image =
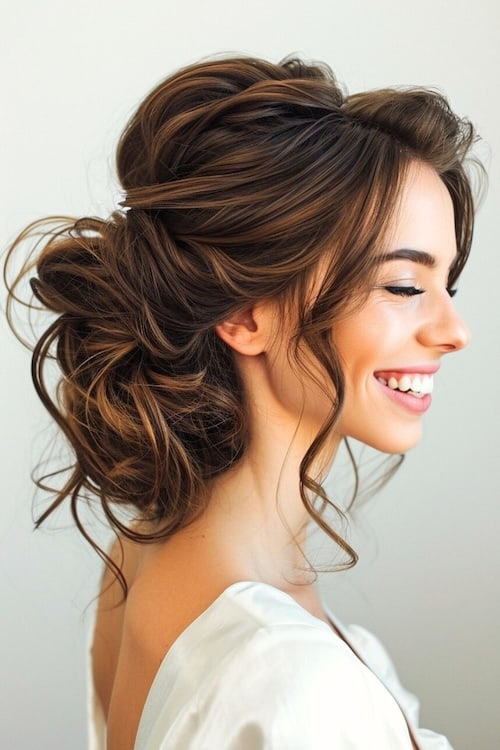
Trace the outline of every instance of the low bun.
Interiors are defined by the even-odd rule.
[[[98,492],[108,515],[124,534],[128,531],[113,513],[113,505],[134,506],[144,520],[159,522],[163,534],[173,532],[193,517],[202,501],[207,481],[235,462],[244,448],[245,430],[236,373],[229,353],[212,331],[203,329],[190,313],[192,302],[182,291],[182,275],[189,276],[190,270],[181,260],[164,228],[155,231],[148,214],[126,215],[115,213],[110,220],[80,219],[55,232],[38,260],[38,278],[31,284],[39,301],[58,316],[34,349],[34,379],[40,397],[69,439],[77,459],[70,490]],[[58,404],[53,403],[44,382],[43,367],[55,342],[57,360],[63,376],[58,391]],[[168,255],[168,263],[159,262],[158,243],[164,258]],[[61,496],[45,515],[59,503]]]
[[[164,81],[146,97],[128,124],[118,145],[117,172],[125,194],[122,208],[107,219],[89,218],[31,225],[16,241],[8,254],[38,232],[43,234],[34,262],[30,260],[10,289],[11,301],[22,278],[37,269],[32,288],[39,301],[57,316],[33,349],[33,378],[41,399],[70,442],[76,459],[70,476],[39,524],[68,496],[77,526],[96,548],[78,518],[78,498],[87,492],[98,498],[112,526],[136,541],[162,540],[184,526],[206,507],[211,480],[241,459],[249,440],[245,394],[230,349],[215,335],[216,326],[232,314],[266,298],[281,304],[284,321],[292,308],[299,319],[290,343],[290,361],[300,369],[304,345],[331,380],[332,412],[303,459],[300,471],[301,497],[309,513],[346,553],[348,566],[356,561],[355,551],[324,519],[323,510],[332,503],[309,470],[341,413],[344,390],[343,370],[330,335],[336,319],[370,287],[376,256],[397,205],[401,182],[411,162],[418,159],[436,168],[454,200],[458,255],[452,274],[458,275],[467,257],[472,236],[473,201],[464,162],[475,136],[471,125],[455,116],[442,96],[421,90],[385,90],[345,96],[328,67],[291,59],[277,65],[253,58],[235,58],[192,65]],[[63,375],[54,399],[45,384],[44,366],[53,354]],[[121,521],[117,507],[131,508],[136,519],[151,522],[151,532],[138,531]],[[316,300],[310,301],[311,281],[320,263],[325,277]]]

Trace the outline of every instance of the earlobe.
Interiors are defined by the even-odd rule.
[[[269,333],[269,312],[261,305],[260,304],[234,314],[215,327],[216,334],[229,346],[238,353],[249,356],[255,356],[262,353],[266,350]]]

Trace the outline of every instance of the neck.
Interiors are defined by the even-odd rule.
[[[312,578],[305,552],[307,529],[310,518],[300,495],[300,464],[314,437],[305,425],[289,419],[277,410],[255,413],[251,428],[251,442],[243,457],[234,468],[217,478],[213,485],[207,509],[191,529],[191,533],[199,533],[217,549],[217,555],[230,570],[237,570],[241,579],[265,581],[284,590],[310,583]],[[325,465],[312,467],[311,474],[316,478],[325,473]],[[328,447],[330,462],[337,445]]]

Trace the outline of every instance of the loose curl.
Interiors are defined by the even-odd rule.
[[[97,496],[112,527],[134,541],[148,542],[167,538],[191,522],[206,507],[211,481],[243,457],[249,439],[244,391],[230,350],[215,333],[215,327],[230,315],[263,299],[275,299],[297,323],[290,345],[290,361],[300,370],[304,344],[331,380],[332,407],[330,415],[304,457],[300,469],[300,492],[308,513],[346,553],[348,566],[356,561],[356,552],[324,519],[325,507],[333,504],[309,470],[341,412],[344,394],[342,368],[330,334],[337,318],[366,292],[409,165],[417,159],[436,169],[453,200],[458,253],[449,280],[455,282],[468,257],[473,231],[473,197],[464,164],[475,137],[471,123],[454,115],[443,95],[425,89],[387,89],[345,96],[328,66],[288,59],[277,65],[249,57],[206,62],[188,67],[159,84],[141,104],[120,139],[117,156],[118,175],[126,195],[122,208],[106,219],[88,218],[35,222],[20,235],[9,250],[6,269],[15,248],[38,233],[37,254],[9,286],[11,304],[21,279],[36,269],[31,285],[36,298],[57,316],[33,348],[33,379],[38,395],[67,438],[75,456],[70,476],[37,522],[38,526],[68,497],[77,526],[127,588],[119,567],[90,538],[79,518],[78,501],[87,492]],[[50,394],[45,378],[45,364],[54,355],[62,374],[55,398]],[[132,508],[137,519],[152,523],[148,532],[122,522],[116,509],[121,506]],[[310,300],[310,282],[320,263],[324,272],[319,293]]]

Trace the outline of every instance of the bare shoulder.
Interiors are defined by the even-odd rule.
[[[209,561],[203,550],[192,544],[189,536],[181,533],[164,543],[151,548],[138,565],[128,599],[124,629],[128,637],[142,653],[142,657],[147,657],[156,662],[162,658],[174,641],[195,618],[205,610],[229,583],[233,582],[233,578],[226,569]]]
[[[152,545],[139,545],[139,552],[132,551],[130,562],[133,574],[126,603],[118,608],[114,625],[113,659],[104,660],[113,675],[107,686],[108,748],[124,750],[133,747],[141,714],[151,685],[164,657],[172,645],[193,620],[207,608],[225,586],[225,580],[207,565],[182,533],[162,544]]]
[[[92,648],[92,668],[95,687],[106,715],[108,710],[114,678],[118,661],[126,604],[121,586],[110,569],[106,566],[102,579],[97,608],[97,613]],[[138,566],[140,555],[140,547],[129,540],[121,538],[114,541],[108,554],[115,565],[120,568],[128,587],[132,584]]]
[[[95,688],[101,703],[108,727],[107,747],[124,749],[133,748],[136,732],[145,699],[165,647],[169,623],[162,610],[161,603],[163,596],[158,597],[160,606],[155,605],[159,591],[166,585],[157,575],[152,577],[150,560],[155,560],[155,545],[135,542],[122,537],[116,539],[108,553],[114,564],[121,570],[128,589],[126,598],[111,569],[106,568],[103,575],[98,604],[92,651],[92,669]],[[161,631],[163,636],[162,641],[156,637]]]

